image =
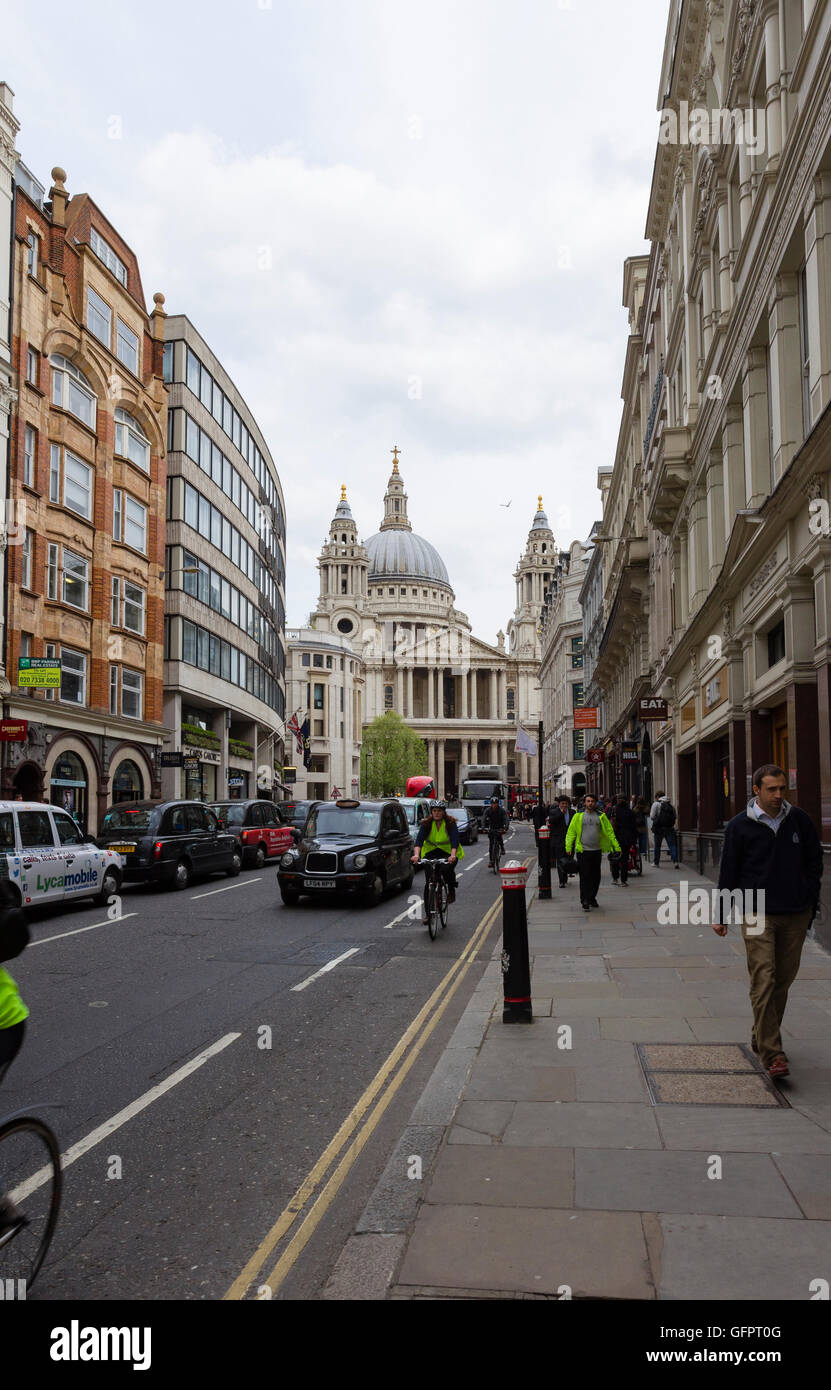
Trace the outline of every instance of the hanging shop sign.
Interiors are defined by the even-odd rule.
[[[637,742],[623,742],[622,747],[621,761],[625,764],[639,763],[639,750]]]
[[[603,763],[605,759],[604,750],[601,748],[589,749],[585,756],[585,760],[589,763]]]
[[[662,721],[668,719],[668,708],[666,699],[651,696],[642,698],[638,702],[638,718],[641,722],[649,720],[658,720]]]
[[[25,742],[27,739],[28,721],[24,720],[2,720],[0,723],[0,741],[5,742]]]
[[[160,757],[160,766],[163,768],[182,768],[184,761],[184,756],[182,752],[161,752]]]
[[[594,729],[599,728],[599,711],[598,707],[583,707],[574,709],[574,724],[573,726],[575,730],[586,729]]]

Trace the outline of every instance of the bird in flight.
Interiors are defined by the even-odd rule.
[[[509,508],[512,503],[512,498],[508,503],[502,504],[499,505],[502,507]]]

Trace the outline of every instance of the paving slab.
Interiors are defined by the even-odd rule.
[[[497,1067],[489,1067],[483,1073],[476,1067],[465,1091],[465,1098],[470,1101],[570,1101],[576,1098],[575,1067],[566,1067],[531,1065],[522,1066],[510,1059],[505,1059],[504,1064]]]
[[[458,1146],[443,1149],[437,1161],[426,1197],[427,1202],[437,1204],[572,1208],[574,1193],[574,1155],[572,1149],[510,1148],[499,1146],[466,1150]]]
[[[580,1101],[608,1101],[643,1102],[649,1099],[648,1091],[642,1070],[632,1053],[631,1059],[621,1058],[621,1062],[602,1068],[581,1066],[575,1070],[576,1099]],[[545,1097],[529,1097],[529,1099],[545,1099]]]
[[[489,1135],[493,1138],[500,1138],[512,1117],[515,1106],[515,1101],[471,1100],[464,1099],[461,1103],[456,1114],[455,1123],[462,1128]]]
[[[575,1150],[575,1206],[597,1210],[623,1210],[800,1218],[802,1214],[775,1162],[767,1155],[730,1155],[723,1160],[720,1178],[708,1176],[716,1170],[709,1155],[699,1152],[661,1151],[628,1151],[580,1148]]]
[[[399,1275],[398,1284],[485,1290],[502,1290],[557,1295],[566,1285],[574,1297],[649,1299],[654,1296],[641,1220],[633,1213],[573,1212],[537,1208],[523,1209],[476,1206],[427,1205],[422,1208]]]
[[[812,1285],[818,1279],[831,1280],[831,1223],[819,1221],[799,1221],[737,1216],[696,1216],[662,1215],[659,1219],[663,1237],[658,1292],[659,1300],[702,1300],[711,1304],[721,1301],[805,1301],[812,1298]]]
[[[748,1012],[740,1016],[728,1016],[700,1018],[696,1017],[689,1022],[697,1039],[702,1042],[708,1043],[731,1042],[749,1042],[752,1024],[752,1016],[748,1007]]]
[[[614,1040],[634,1042],[694,1042],[695,1038],[689,1022],[682,1018],[652,1017],[648,1018],[605,1018],[600,1021],[601,1040]]]
[[[707,1107],[656,1107],[655,1113],[665,1147],[669,1149],[706,1149],[715,1154],[734,1152],[751,1152],[824,1154],[831,1153],[831,1135],[797,1111],[781,1109],[759,1110]]]
[[[826,1156],[811,1154],[778,1154],[772,1159],[806,1218],[814,1220],[831,1221],[831,1164]]]
[[[695,995],[685,998],[669,995],[665,997],[641,995],[615,999],[596,996],[565,1001],[555,994],[554,1003],[555,1011],[566,1009],[576,1016],[595,1016],[599,1018],[657,1017],[678,1018],[697,1016],[707,1016],[708,1010]]]
[[[447,1138],[447,1144],[489,1146],[495,1142],[490,1135],[482,1132],[468,1129],[455,1124],[449,1131]]]
[[[502,1136],[503,1145],[568,1147],[661,1148],[661,1139],[655,1118],[656,1110],[647,1103],[621,1102],[577,1102],[567,1103],[518,1102],[513,1116]]]

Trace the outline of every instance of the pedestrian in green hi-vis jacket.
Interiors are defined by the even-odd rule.
[[[579,876],[581,905],[585,911],[599,907],[596,896],[600,885],[602,857],[603,853],[620,853],[620,847],[611,824],[604,812],[598,812],[595,797],[587,793],[584,800],[585,811],[576,813],[570,821],[566,836],[566,853],[571,854],[576,848]]]

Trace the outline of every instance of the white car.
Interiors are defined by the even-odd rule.
[[[66,811],[46,803],[0,800],[0,900],[15,906],[29,907],[50,903],[61,903],[73,899],[93,898],[97,904],[105,905],[112,894],[118,893],[122,880],[123,861],[120,854],[108,849],[100,849],[84,835],[77,823]]]

